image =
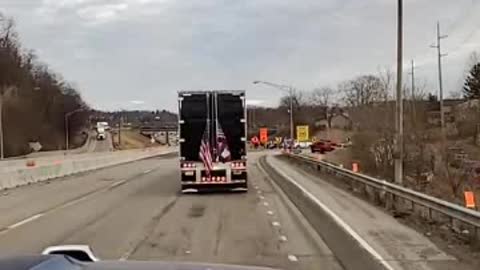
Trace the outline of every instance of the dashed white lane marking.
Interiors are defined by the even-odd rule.
[[[293,262],[297,262],[298,260],[298,259],[295,255],[289,254],[288,257],[289,260]]]
[[[13,229],[17,227],[21,226],[34,220],[39,218],[44,215],[44,213],[40,213],[35,215],[18,222],[7,227],[8,230]]]
[[[268,216],[269,215],[273,215],[275,213],[272,211],[267,211]]]
[[[65,208],[73,205],[87,199],[87,197],[81,197],[81,198],[71,201],[59,207],[60,208]]]
[[[265,197],[261,195],[258,197],[262,200],[266,198]]]
[[[24,219],[20,221],[8,226],[4,229],[0,231],[0,235],[6,233],[11,230],[24,225],[33,221],[47,214],[51,213],[60,209],[66,208],[76,204],[89,198],[91,195],[100,193],[105,191],[105,189],[101,189],[97,191],[77,199],[68,202],[61,205],[55,207],[44,212],[39,213]],[[106,188],[111,189],[123,184],[127,182],[128,178],[123,180],[119,180]]]
[[[110,184],[110,188],[113,188],[123,184],[127,182],[127,179],[123,180],[121,180],[116,182],[111,185]]]
[[[260,188],[258,186],[254,186],[254,189],[258,190]]]
[[[120,261],[124,261],[128,259],[132,254],[135,250],[135,246],[131,248],[126,251],[119,259]]]
[[[153,171],[153,169],[150,169],[143,172],[145,174],[151,173],[149,172]]]
[[[280,227],[280,223],[276,221],[275,221],[271,223],[273,224],[272,225],[276,227]]]
[[[304,187],[298,183],[289,176],[285,174],[281,169],[276,171],[285,179],[296,186],[300,190],[305,194],[305,196],[314,202],[336,222],[339,227],[341,227],[351,236],[368,252],[377,260],[381,263],[384,268],[388,270],[393,270],[394,268],[364,239],[348,224],[322,202],[315,196],[311,193]]]
[[[268,202],[263,202],[263,205],[267,207],[269,204]]]
[[[287,238],[285,235],[281,235],[280,237],[279,235],[279,240],[283,242],[287,242],[288,239]]]
[[[191,251],[189,250],[187,250],[186,249],[185,254],[191,254]]]

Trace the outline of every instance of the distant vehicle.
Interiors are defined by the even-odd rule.
[[[247,191],[246,120],[245,91],[182,91],[178,93],[179,105],[179,136],[181,183],[182,192],[195,192],[205,189],[223,189]]]
[[[313,143],[309,141],[303,142],[301,142],[295,141],[294,146],[295,149],[305,149],[309,148],[312,144]]]
[[[319,153],[324,154],[325,152],[329,152],[335,150],[331,143],[324,141],[319,141],[312,144],[311,144],[310,148],[312,153]]]
[[[101,127],[97,127],[97,140],[105,140],[106,138],[106,133],[105,128]]]
[[[109,126],[108,122],[97,122],[96,128],[98,129],[99,128],[104,128],[106,130],[110,130],[110,126]]]

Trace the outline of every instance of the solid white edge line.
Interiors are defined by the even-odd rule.
[[[16,228],[28,223],[37,219],[43,216],[44,214],[45,213],[40,213],[35,215],[34,215],[30,217],[18,222],[7,227],[8,229],[8,230]]]
[[[368,252],[377,260],[388,270],[394,270],[394,268],[386,262],[386,261],[373,247],[369,245],[367,241],[365,240],[354,230],[344,221],[324,204],[317,198],[303,187],[288,176],[284,173],[281,169],[275,168],[278,173],[283,177],[293,184],[302,191],[305,195],[319,206],[323,210],[334,219],[334,221],[346,231]]]

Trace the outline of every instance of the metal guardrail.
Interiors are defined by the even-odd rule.
[[[475,211],[422,193],[382,180],[355,172],[349,170],[332,164],[309,157],[285,153],[284,155],[302,162],[308,163],[315,166],[319,169],[321,168],[362,184],[394,195],[400,198],[411,202],[413,208],[415,204],[428,209],[429,216],[432,220],[432,211],[440,213],[446,216],[451,220],[457,220],[474,227],[474,234],[478,236],[480,227],[480,212]]]

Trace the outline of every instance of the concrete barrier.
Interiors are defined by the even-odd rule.
[[[166,149],[164,148],[148,148],[146,149],[138,149],[112,152],[92,153],[67,156],[61,158],[57,157],[48,157],[35,159],[35,166],[27,166],[26,160],[17,161],[7,161],[9,164],[0,164],[0,190],[11,188],[61,177],[121,164],[156,156],[173,153],[177,150],[173,148]]]

